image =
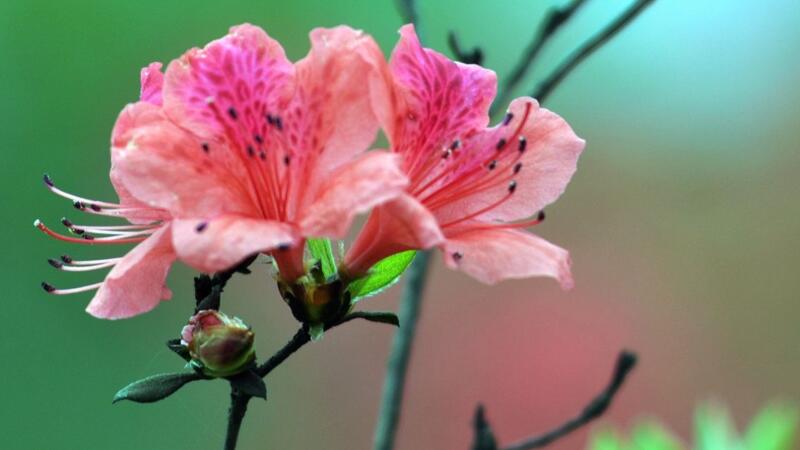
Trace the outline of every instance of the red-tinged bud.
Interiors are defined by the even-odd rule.
[[[181,335],[183,342],[188,348],[191,358],[191,364],[205,375],[212,377],[222,377],[234,375],[244,370],[255,361],[254,340],[254,333],[243,321],[235,317],[231,318],[224,314],[214,310],[203,310],[191,317],[188,324],[183,329]]]

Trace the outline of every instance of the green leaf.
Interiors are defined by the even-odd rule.
[[[798,410],[784,405],[772,404],[762,409],[752,422],[747,431],[745,438],[745,450],[791,450],[796,438],[799,418]]]
[[[623,441],[618,437],[616,433],[609,429],[605,429],[593,435],[590,442],[589,450],[625,450],[626,448]]]
[[[338,272],[330,240],[326,239],[309,239],[307,243],[311,255],[320,262],[322,272],[325,279],[329,279]]]
[[[638,426],[634,431],[632,435],[631,444],[629,448],[637,450],[683,450],[683,445],[667,431],[661,426],[655,423],[647,423]]]
[[[199,374],[194,372],[183,372],[181,373],[171,373],[154,375],[134,382],[125,387],[116,393],[112,402],[113,404],[122,400],[129,400],[141,403],[149,403],[157,401],[167,397],[175,392],[187,383],[206,378]]]
[[[309,326],[308,332],[310,336],[312,341],[317,341],[321,340],[324,334],[324,326],[321,322],[317,324],[313,324]]]
[[[345,317],[345,321],[356,319],[362,319],[373,322],[393,325],[399,327],[400,324],[398,316],[394,313],[390,312],[357,311],[356,311],[349,314]]]
[[[264,380],[252,370],[247,370],[238,374],[228,378],[233,387],[246,394],[266,400],[267,396],[267,389]]]
[[[181,344],[181,339],[172,339],[166,342],[167,347],[187,362],[191,360],[191,356],[187,347]]]
[[[398,253],[382,260],[375,264],[370,270],[369,274],[349,284],[348,288],[354,303],[362,298],[375,295],[381,292],[397,282],[402,274],[409,267],[417,252],[413,250],[403,252]]]
[[[722,406],[713,403],[709,403],[698,408],[695,418],[695,444],[696,450],[712,450],[725,449],[738,450],[739,448],[736,431],[729,414]]]

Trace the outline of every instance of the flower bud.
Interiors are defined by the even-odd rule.
[[[238,318],[233,318],[214,310],[203,310],[191,317],[188,324],[183,329],[181,334],[183,342],[188,348],[191,358],[191,364],[205,375],[213,377],[223,377],[233,375],[243,371],[255,360],[254,341],[254,334],[248,326]]]
[[[335,323],[348,312],[352,305],[349,295],[343,288],[341,280],[335,280],[331,282],[319,284],[313,282],[287,284],[279,282],[278,287],[281,295],[290,307],[295,318],[302,323],[315,324],[328,324]]]

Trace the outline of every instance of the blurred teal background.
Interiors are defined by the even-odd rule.
[[[709,398],[723,399],[741,424],[772,397],[800,402],[800,332],[798,258],[800,254],[800,125],[800,5],[795,1],[659,0],[620,36],[576,70],[547,102],[589,142],[573,182],[536,232],[571,250],[577,287],[564,293],[550,280],[525,280],[487,287],[435,264],[412,365],[399,441],[400,449],[467,449],[474,405],[483,402],[502,442],[507,443],[555,424],[578,410],[605,383],[618,350],[625,346],[640,352],[641,364],[606,419],[624,427],[641,415],[657,415],[688,441],[695,402]],[[109,133],[120,108],[137,97],[139,69],[154,60],[166,62],[225,33],[229,26],[247,21],[263,26],[296,60],[307,52],[309,29],[346,23],[370,32],[388,54],[401,22],[390,1],[240,1],[214,2],[6,0],[0,3],[0,131],[5,159],[0,169],[3,197],[2,307],[0,447],[10,449],[220,449],[228,398],[224,383],[195,383],[163,403],[110,405],[113,393],[133,379],[182,367],[162,343],[177,334],[191,309],[191,271],[181,266],[170,275],[176,297],[145,316],[116,323],[94,319],[82,311],[91,296],[49,297],[38,286],[44,278],[60,286],[77,286],[80,278],[52,271],[45,259],[67,251],[84,258],[105,254],[104,249],[76,248],[45,238],[30,225],[37,216],[53,224],[63,215],[78,216],[68,203],[41,188],[41,174],[48,171],[65,189],[92,197],[114,199],[107,177]],[[242,434],[242,449],[360,449],[369,448],[392,329],[360,322],[328,333],[323,341],[305,348],[269,377],[270,401],[253,403]],[[503,78],[533,34],[544,11],[561,1],[419,1],[428,45],[445,51],[446,31],[456,30],[464,45],[482,44],[487,56],[485,63]],[[262,357],[282,345],[297,326],[262,270],[249,277],[237,277],[226,293],[225,308],[253,324]],[[561,32],[518,94],[523,94],[570,50],[622,10],[628,2],[594,0]],[[397,288],[368,302],[368,308],[395,309]],[[585,446],[585,431],[552,448],[574,450]]]

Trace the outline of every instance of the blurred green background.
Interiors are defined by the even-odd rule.
[[[566,118],[589,143],[572,184],[536,232],[571,250],[577,287],[564,293],[550,280],[515,281],[490,288],[435,264],[412,365],[399,441],[400,449],[466,449],[474,405],[483,402],[502,442],[507,443],[555,424],[573,413],[605,383],[617,351],[624,346],[640,352],[642,362],[606,420],[625,426],[641,415],[659,416],[688,441],[695,402],[713,397],[726,401],[741,425],[772,397],[800,402],[799,203],[800,5],[795,1],[659,0],[617,38],[572,74],[546,104]],[[97,198],[114,199],[107,177],[109,133],[120,108],[137,97],[139,69],[154,60],[166,62],[225,33],[229,26],[247,21],[263,26],[296,60],[307,52],[309,29],[346,23],[370,32],[388,54],[401,22],[390,0],[216,2],[6,0],[0,3],[0,134],[7,157],[0,166],[3,197],[2,307],[0,447],[11,449],[220,449],[228,398],[224,383],[193,384],[169,400],[151,405],[109,403],[115,391],[134,379],[182,366],[162,343],[177,334],[191,309],[191,270],[179,266],[170,276],[176,297],[145,316],[115,323],[94,319],[83,312],[90,294],[50,298],[38,286],[43,278],[64,287],[97,280],[56,273],[44,260],[66,251],[87,259],[104,253],[102,249],[76,248],[45,238],[30,226],[37,216],[50,223],[77,212],[41,187],[41,174],[48,171],[65,189]],[[270,401],[253,403],[242,434],[242,449],[360,449],[369,447],[392,329],[360,322],[328,333],[323,341],[305,348],[269,377]],[[445,51],[446,31],[455,29],[465,45],[481,44],[487,55],[485,63],[503,78],[536,29],[540,16],[557,1],[419,1],[428,45]],[[281,346],[297,327],[266,276],[237,277],[226,293],[225,308],[253,324],[262,357]],[[594,0],[560,33],[518,94],[524,94],[569,51],[623,9],[628,2]],[[369,302],[368,308],[395,309],[397,288]],[[582,449],[584,431],[552,448]]]

